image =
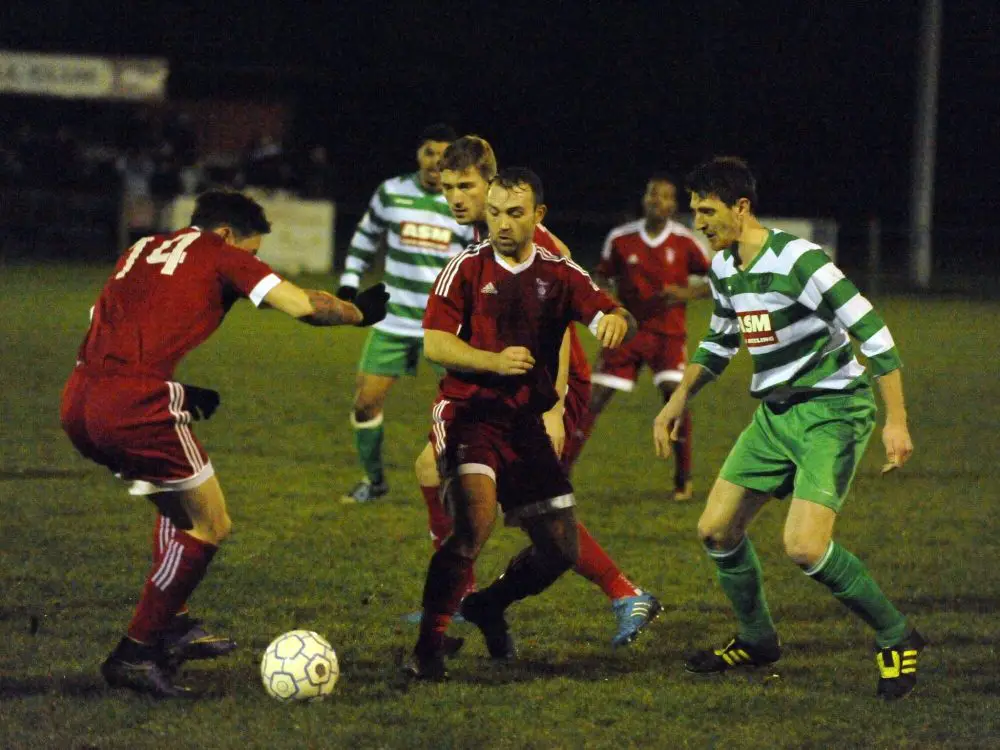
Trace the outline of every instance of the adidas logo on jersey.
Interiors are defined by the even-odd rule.
[[[634,265],[639,263],[639,259],[638,259],[637,255],[633,254],[628,257],[627,262],[630,265]]]
[[[493,282],[489,282],[481,288],[481,294],[488,294],[497,295],[498,293],[497,288]]]

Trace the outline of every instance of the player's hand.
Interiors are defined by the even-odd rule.
[[[904,465],[913,452],[913,445],[906,422],[886,422],[882,434],[882,439],[886,452],[886,463],[882,468],[882,473],[885,474]]]
[[[548,411],[543,414],[543,421],[546,432],[550,438],[556,455],[561,458],[564,450],[566,437],[564,416],[561,409],[557,407]]]
[[[194,421],[209,420],[220,404],[221,400],[220,394],[216,390],[181,384],[183,391],[183,410],[189,412]]]
[[[338,288],[336,295],[339,298],[346,301],[353,302],[358,294],[358,289],[350,286],[343,285]]]
[[[673,303],[680,303],[688,300],[690,296],[689,289],[675,284],[667,284],[662,288],[661,297],[668,302]]]
[[[628,324],[623,316],[613,312],[603,316],[598,323],[596,336],[604,348],[614,349],[620,346],[625,337],[628,332]]]
[[[515,376],[524,374],[531,370],[535,363],[535,359],[527,348],[519,346],[508,347],[495,355],[495,360],[493,371],[501,375]]]
[[[362,314],[362,321],[356,325],[363,326],[369,326],[384,319],[386,315],[386,305],[390,296],[386,291],[384,283],[380,282],[353,297],[352,301]]]
[[[653,436],[656,455],[662,458],[668,458],[672,452],[672,443],[679,440],[687,398],[678,390],[675,390],[668,401],[658,414],[653,423]]]

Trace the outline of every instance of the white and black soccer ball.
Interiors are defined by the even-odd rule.
[[[264,654],[261,664],[261,676],[266,693],[283,702],[302,701],[319,701],[332,692],[340,675],[336,653],[328,641],[316,633],[308,630],[293,630],[280,635],[271,642]]]

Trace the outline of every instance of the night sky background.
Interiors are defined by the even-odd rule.
[[[906,228],[911,174],[920,1],[889,0],[873,2],[625,2],[315,2],[118,3],[15,2],[0,10],[0,48],[167,57],[171,64],[170,97],[252,99],[290,103],[295,140],[326,143],[337,171],[338,198],[359,204],[382,179],[412,167],[415,134],[428,122],[448,120],[461,132],[477,132],[492,141],[502,164],[528,164],[543,176],[555,228],[560,211],[620,212],[635,205],[647,174],[664,169],[681,175],[698,161],[717,152],[747,156],[761,183],[760,214],[835,217],[842,225],[842,251],[858,253],[866,216],[881,216],[889,238]],[[937,264],[969,263],[992,269],[1000,222],[1000,1],[954,0],[944,5],[935,208]]]

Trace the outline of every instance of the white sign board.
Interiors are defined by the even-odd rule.
[[[165,98],[169,64],[164,59],[113,58],[15,52],[0,50],[0,93],[37,95],[66,98],[101,99],[161,99]]]
[[[248,190],[247,194],[252,196],[262,206],[267,217],[272,226],[271,233],[265,236],[258,256],[277,271],[293,275],[304,272],[327,273],[331,271],[333,259],[335,206],[332,202],[303,200],[292,197],[266,197]],[[177,230],[189,225],[194,206],[194,197],[181,197],[174,200],[170,209],[170,229]]]

